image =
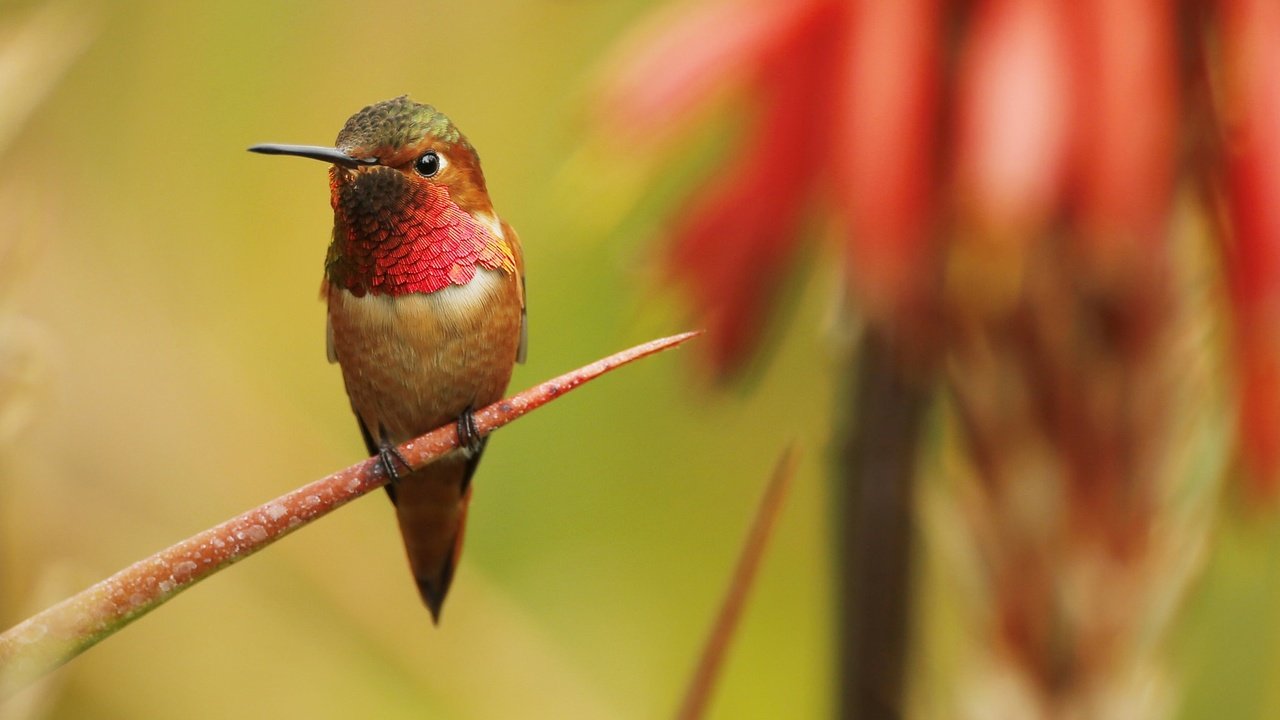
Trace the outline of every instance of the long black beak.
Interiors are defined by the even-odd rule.
[[[272,155],[288,155],[315,159],[352,169],[362,166],[375,165],[379,162],[377,158],[354,158],[335,148],[318,146],[275,144],[258,144],[247,149],[251,152]]]

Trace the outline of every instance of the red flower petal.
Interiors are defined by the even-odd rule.
[[[735,0],[717,0],[693,6],[675,5],[658,14],[625,41],[606,75],[602,96],[598,104],[601,125],[626,142],[651,141],[673,129],[718,89],[745,82],[794,35],[798,27],[808,24],[817,8],[829,4],[829,0],[758,0],[754,3]]]
[[[680,217],[667,261],[672,277],[688,289],[695,308],[708,331],[709,362],[713,373],[722,374],[735,370],[755,347],[769,306],[797,241],[800,216],[823,172],[821,152],[826,138],[814,129],[814,120],[827,111],[823,104],[831,91],[831,56],[837,26],[816,14],[810,23],[794,33],[787,50],[762,69],[755,82],[763,116],[738,157],[708,185],[695,194],[695,201]]]
[[[958,190],[985,237],[1024,242],[1043,226],[1060,197],[1070,131],[1071,67],[1062,6],[1048,0],[984,0],[978,7],[963,58],[959,86]]]
[[[1271,0],[1241,0],[1225,3],[1224,56],[1226,63],[1229,210],[1234,231],[1233,244],[1227,249],[1229,278],[1236,311],[1236,343],[1241,375],[1241,425],[1243,449],[1250,474],[1251,488],[1256,495],[1274,501],[1280,490],[1280,7]]]
[[[1130,264],[1128,275],[1152,264],[1146,261],[1151,251],[1163,252],[1170,207],[1177,117],[1173,6],[1165,0],[1077,0],[1071,7],[1076,30],[1077,88],[1076,195],[1086,256],[1106,272]]]
[[[834,138],[835,202],[848,221],[848,271],[852,287],[866,314],[875,321],[908,321],[904,314],[917,309],[929,284],[933,283],[934,196],[936,189],[936,146],[939,85],[939,0],[858,0],[848,18],[850,38],[843,61],[845,74]]]

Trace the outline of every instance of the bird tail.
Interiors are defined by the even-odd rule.
[[[467,512],[471,495],[470,479],[480,458],[479,451],[469,457],[459,452],[438,460],[415,472],[403,475],[395,485],[394,499],[397,516],[410,566],[422,598],[437,623],[462,550]]]

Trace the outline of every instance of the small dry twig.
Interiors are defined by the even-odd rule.
[[[697,667],[692,675],[680,708],[676,716],[680,720],[697,720],[703,717],[726,653],[734,635],[753,582],[796,469],[798,454],[793,445],[787,448],[777,462],[772,476],[761,499],[718,614],[706,641]]]

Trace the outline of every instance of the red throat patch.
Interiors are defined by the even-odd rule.
[[[445,187],[426,183],[416,186],[394,207],[371,207],[365,204],[346,206],[335,200],[336,227],[334,243],[326,263],[326,272],[332,282],[360,296],[366,293],[393,295],[436,292],[451,285],[464,285],[471,281],[479,268],[515,272],[515,261],[510,249],[486,224],[478,221],[452,201]]]

